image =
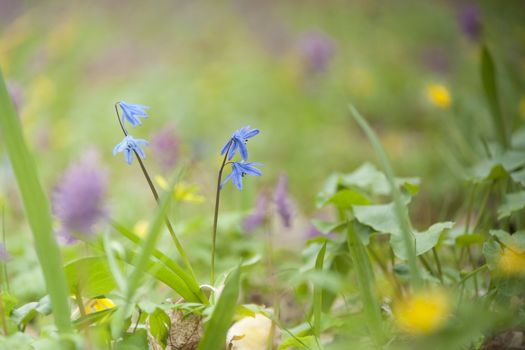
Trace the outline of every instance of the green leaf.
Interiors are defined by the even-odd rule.
[[[240,283],[240,267],[238,267],[229,277],[220,296],[214,309],[210,319],[206,324],[203,336],[197,350],[214,350],[223,349],[226,340],[226,336],[235,312],[235,306],[239,295]]]
[[[415,245],[416,249],[416,257],[430,250],[437,245],[443,232],[448,229],[452,228],[454,224],[453,222],[444,222],[442,223],[437,223],[433,225],[427,230],[423,232],[414,232]],[[407,260],[407,256],[404,243],[401,236],[391,236],[390,242],[394,251],[395,255],[401,259]]]
[[[29,224],[33,233],[35,249],[42,269],[47,290],[52,301],[54,319],[59,332],[69,334],[72,330],[67,285],[58,247],[53,230],[48,201],[40,184],[34,161],[25,142],[18,118],[10,96],[7,90],[1,71],[0,72],[0,128],[1,138],[5,145],[20,192]]]
[[[525,165],[525,152],[516,150],[507,150],[502,153],[498,153],[491,158],[482,161],[472,168],[472,178],[478,182],[489,180],[495,180],[507,177],[509,174]]]
[[[400,236],[401,236],[401,230],[399,222],[394,209],[394,203],[390,203],[387,204],[359,206],[355,205],[353,207],[353,212],[356,219],[361,223],[372,228],[378,232]]]
[[[503,202],[498,209],[498,220],[510,216],[514,212],[525,208],[525,191],[519,191],[521,192],[510,193],[506,194],[504,198],[503,197]]]
[[[313,348],[317,348],[316,340],[314,336],[301,336],[299,337],[290,337],[285,340],[279,345],[278,350],[285,350],[289,349],[300,350],[308,350]]]
[[[326,204],[331,204],[335,205],[338,209],[350,209],[354,205],[359,205],[368,204],[369,200],[363,195],[356,191],[348,189],[344,189],[335,193],[335,194],[326,201]]]
[[[496,269],[501,255],[501,247],[495,240],[491,239],[491,240],[485,242],[483,245],[482,251],[489,269],[492,270]]]
[[[88,314],[73,321],[73,325],[78,329],[83,329],[87,327],[100,321],[109,319],[109,315],[110,317],[116,310],[116,308],[112,308],[110,309],[106,309]]]
[[[148,349],[147,331],[144,329],[140,329],[131,334],[126,334],[122,340],[116,343],[114,350],[141,350]]]
[[[519,253],[525,252],[525,230],[521,230],[513,233],[512,235],[505,231],[501,230],[489,230],[490,234],[499,240],[504,245],[511,248]]]
[[[511,173],[511,176],[514,181],[522,185],[523,186],[525,186],[525,169],[523,169]]]
[[[167,345],[167,341],[171,325],[171,321],[168,315],[160,308],[156,308],[154,312],[150,314],[148,318],[149,328],[151,334],[164,349]]]
[[[111,272],[107,261],[105,257],[101,256],[102,257],[87,257],[78,259],[67,264],[64,268],[70,292],[72,295],[76,295],[80,287],[80,294],[86,298],[91,298],[109,293],[116,287],[116,283]]]
[[[384,173],[380,171],[373,165],[369,163],[365,163],[355,171],[349,174],[342,175],[341,180],[341,185],[348,187],[356,187],[375,195],[387,195],[391,194],[391,189],[388,180]],[[395,182],[397,186],[404,187],[411,195],[415,195],[419,191],[420,180],[417,178],[396,178]],[[362,203],[354,203],[358,205]]]
[[[314,325],[314,334],[318,340],[320,339],[321,327],[321,321],[322,301],[323,289],[321,284],[314,284],[313,303]],[[323,269],[325,253],[326,253],[326,241],[320,249],[316,259],[315,266],[315,272],[322,273]]]
[[[491,114],[494,128],[497,132],[497,138],[501,145],[505,148],[509,146],[507,131],[507,123],[501,111],[498,92],[496,74],[494,63],[491,55],[487,47],[483,45],[481,52],[481,77],[484,90]]]
[[[31,302],[24,305],[12,311],[12,319],[19,325],[20,329],[24,330],[28,323],[32,320],[38,315],[47,315],[51,313],[51,308],[49,296],[45,296],[37,302]]]
[[[330,233],[339,231],[345,227],[346,227],[346,222],[337,222],[335,223],[318,219],[312,219],[311,222],[318,231],[324,234],[328,234]]]

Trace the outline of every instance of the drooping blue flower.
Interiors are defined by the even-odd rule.
[[[148,141],[141,139],[134,139],[131,135],[127,135],[121,142],[114,147],[113,152],[114,157],[118,152],[123,152],[125,160],[129,165],[132,163],[133,157],[133,152],[136,152],[140,158],[145,159],[145,154],[141,147],[142,146],[146,146],[149,144]]]
[[[221,151],[221,155],[225,154],[229,147],[228,160],[232,159],[238,149],[241,156],[245,162],[248,158],[248,153],[246,145],[247,140],[252,137],[260,133],[259,129],[251,129],[250,131],[250,126],[246,126],[241,129],[234,132],[231,139],[224,145]]]
[[[119,104],[122,110],[123,114],[124,120],[127,120],[134,128],[138,125],[142,125],[140,118],[147,118],[147,114],[145,110],[151,107],[138,104],[129,104],[123,101],[122,100]]]
[[[263,165],[256,162],[232,162],[232,171],[224,180],[221,185],[221,189],[227,181],[231,179],[234,185],[240,190],[242,190],[242,178],[246,175],[261,176],[262,174],[260,170],[255,167],[255,165]]]

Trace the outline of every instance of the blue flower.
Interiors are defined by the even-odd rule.
[[[122,110],[124,119],[129,121],[134,128],[138,125],[141,125],[140,117],[147,118],[147,114],[145,109],[151,108],[143,105],[135,104],[129,104],[123,101],[122,100],[119,104]]]
[[[255,162],[232,162],[232,171],[225,179],[221,184],[221,189],[227,181],[231,179],[234,185],[240,190],[242,190],[242,178],[246,175],[261,176],[262,174],[260,170],[255,167],[255,165],[263,165]]]
[[[260,133],[259,129],[251,129],[250,131],[250,126],[246,126],[241,129],[234,132],[231,139],[224,145],[221,151],[221,155],[225,154],[229,147],[230,148],[228,156],[228,160],[232,159],[238,149],[243,160],[246,161],[248,158],[248,153],[246,145],[247,140],[252,137]]]
[[[114,157],[118,152],[124,152],[124,157],[127,163],[131,165],[133,158],[133,152],[136,152],[139,157],[143,159],[145,158],[144,152],[141,148],[141,146],[146,146],[149,144],[146,140],[133,138],[131,135],[127,135],[121,142],[114,147],[113,152]]]

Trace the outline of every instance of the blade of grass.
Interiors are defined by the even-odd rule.
[[[215,350],[224,348],[227,332],[230,326],[233,316],[234,316],[236,303],[239,295],[240,283],[240,267],[238,267],[229,277],[221,294],[220,295],[210,320],[206,323],[204,333],[197,350]]]
[[[395,213],[401,228],[402,235],[407,254],[412,284],[417,287],[421,286],[422,282],[420,272],[417,264],[415,246],[415,240],[412,233],[410,221],[408,215],[407,209],[402,200],[401,193],[395,181],[395,176],[389,160],[376,134],[352,104],[349,108],[353,117],[365,133],[372,145],[378,157],[389,184],[394,201]]]
[[[313,299],[314,321],[314,336],[316,337],[318,344],[320,344],[321,324],[322,297],[323,287],[317,284],[314,287]],[[319,272],[323,272],[324,259],[326,251],[326,241],[319,251],[316,259],[315,266],[315,270]]]
[[[481,75],[484,91],[489,107],[493,121],[494,126],[497,132],[498,141],[504,148],[508,148],[509,144],[506,120],[501,110],[499,99],[496,76],[496,72],[494,62],[490,53],[487,47],[483,46],[481,50]]]
[[[20,124],[3,78],[2,72],[0,70],[0,132],[5,143],[10,160],[21,195],[29,224],[33,233],[35,248],[43,273],[47,291],[50,296],[54,320],[58,331],[65,334],[72,331],[70,316],[70,310],[66,280],[61,260],[60,251],[53,232],[48,201],[38,179],[37,170],[33,159],[24,140]]]
[[[150,258],[153,253],[158,238],[161,232],[161,227],[163,226],[172,194],[171,190],[164,193],[158,206],[151,226],[146,237],[141,243],[139,253],[135,256],[133,264],[135,267],[128,279],[127,288],[125,295],[125,303],[116,313],[112,329],[112,335],[114,339],[118,339],[122,334],[124,330],[125,319],[128,317],[132,310],[132,305],[136,292],[140,285],[140,281],[145,272],[147,271]],[[173,189],[173,180],[168,188]]]
[[[198,283],[192,275],[188,273],[180,266],[174,261],[160,251],[154,248],[152,255],[156,258],[168,268],[181,278],[188,287],[194,294],[198,296],[199,301],[205,304],[210,303],[200,288]],[[112,224],[116,231],[124,237],[139,246],[142,240],[135,234],[121,225],[117,223],[113,222]]]
[[[375,296],[375,279],[368,255],[365,248],[350,223],[349,223],[347,232],[348,238],[347,240],[349,249],[356,272],[365,314],[369,328],[370,334],[379,346],[384,342],[384,338],[381,320],[380,307]]]

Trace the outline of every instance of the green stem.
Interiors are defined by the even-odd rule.
[[[215,282],[215,265],[216,243],[217,229],[219,209],[222,174],[225,166],[230,149],[233,143],[230,139],[229,145],[225,153],[218,175],[215,204],[214,212],[214,216],[212,238],[211,264],[211,273],[210,277],[211,285],[214,286]]]
[[[438,255],[437,250],[434,246],[432,249],[433,256],[437,267],[439,277],[441,284],[444,284],[443,274],[440,260]]]
[[[176,248],[190,273],[193,279],[197,280],[188,257],[181,243],[177,237],[175,233],[174,229],[170,221],[166,215],[165,222],[171,237],[176,247]],[[159,197],[158,193],[148,172],[142,160],[136,151],[134,150],[135,157],[137,159],[151,191],[156,202],[159,203]],[[128,133],[124,125],[119,113],[118,108],[120,102],[115,103],[115,109],[120,127],[126,137]]]

